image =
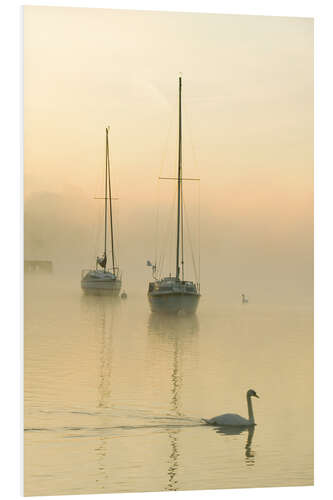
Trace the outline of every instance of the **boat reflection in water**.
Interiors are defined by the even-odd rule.
[[[232,436],[239,435],[244,432],[248,432],[247,440],[245,446],[245,461],[246,465],[251,466],[255,465],[255,453],[252,449],[252,442],[255,430],[255,426],[246,427],[224,426],[217,426],[213,428],[216,433],[221,435],[228,436]]]
[[[167,363],[167,370],[170,390],[169,409],[168,416],[172,418],[175,428],[167,428],[168,439],[169,443],[169,455],[167,461],[167,483],[164,489],[168,491],[176,491],[182,487],[178,482],[177,474],[179,469],[180,453],[178,440],[184,424],[186,417],[182,412],[182,391],[184,371],[184,355],[186,351],[186,361],[190,359],[197,358],[195,349],[199,325],[198,319],[195,315],[191,315],[180,317],[176,317],[171,315],[154,313],[150,315],[148,322],[148,337],[151,356],[154,360],[152,364],[156,366],[157,383],[159,377],[165,377],[165,371],[159,370],[159,366]]]
[[[98,478],[95,483],[99,483],[101,491],[105,491],[106,487],[110,478],[109,469],[107,462],[108,446],[110,438],[108,435],[108,430],[110,426],[110,417],[107,410],[112,406],[111,400],[112,394],[112,371],[113,353],[112,342],[114,329],[116,325],[121,301],[120,297],[114,296],[111,302],[108,296],[81,295],[81,310],[87,320],[91,323],[91,327],[93,334],[96,338],[96,344],[98,345],[99,365],[99,371],[96,383],[97,394],[96,409],[99,416],[99,422],[97,434],[98,443],[95,449],[98,473]]]
[[[198,317],[195,315],[170,315],[166,313],[153,313],[149,315],[148,324],[148,332],[150,340],[159,339],[161,343],[166,344],[171,342],[178,341],[180,345],[184,345],[188,343],[192,343],[199,331],[200,327]]]

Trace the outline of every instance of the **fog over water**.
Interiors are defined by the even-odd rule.
[[[295,220],[293,228],[289,227],[293,222],[288,221],[288,228],[284,231],[272,222],[272,226],[259,221],[251,222],[247,213],[235,220],[233,226],[222,213],[219,220],[215,211],[209,213],[201,207],[201,238],[200,259],[202,293],[218,293],[226,300],[238,299],[240,291],[246,291],[256,302],[277,301],[296,303],[312,300],[313,280],[313,250],[312,229],[308,223],[308,233]],[[73,193],[69,186],[64,193],[39,192],[31,194],[25,201],[25,259],[52,259],[56,273],[67,273],[72,279],[79,278],[81,269],[94,266],[96,255],[103,252],[103,208],[100,201],[86,198],[79,192]],[[137,207],[131,214],[127,207],[121,205],[120,209],[116,208],[115,227],[117,236],[116,255],[124,275],[126,287],[136,292],[144,290],[151,275],[145,260],[154,258],[156,243],[156,230],[155,226],[157,207]],[[174,213],[167,241],[169,247],[160,253],[169,257],[167,272],[174,272],[175,260],[174,234],[176,217]],[[189,264],[186,268],[188,279],[194,279],[189,247],[185,242]],[[197,238],[197,224],[192,215],[193,238]],[[198,244],[196,249],[198,257]]]
[[[24,7],[24,239],[26,260],[52,260],[53,274],[25,273],[25,494],[56,494],[313,484],[313,23],[312,19],[123,11],[43,7]],[[158,177],[174,177],[177,169],[178,72],[183,74],[183,176],[201,180],[184,182],[185,218],[185,279],[200,279],[202,295],[197,314],[190,318],[158,318],[150,313],[146,294],[151,272],[145,261],[163,262],[163,274],[175,273],[176,183]],[[84,297],[80,287],[81,270],[95,267],[96,256],[103,253],[104,203],[98,197],[104,196],[105,126],[109,126],[116,258],[122,271],[128,301],[110,301],[104,297]],[[262,398],[255,401],[256,430],[230,434],[204,426],[199,419],[232,410],[246,417],[245,393],[251,386]],[[248,295],[249,304],[241,305],[240,293]]]

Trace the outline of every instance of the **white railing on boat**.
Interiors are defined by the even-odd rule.
[[[111,269],[107,269],[105,272],[110,273],[115,275],[116,279],[121,279],[122,277],[122,273],[119,272],[119,268],[115,268],[115,274]],[[81,279],[83,279],[88,273],[98,271],[95,269],[84,269],[82,270],[81,271]],[[104,271],[98,270],[101,272],[103,272]]]

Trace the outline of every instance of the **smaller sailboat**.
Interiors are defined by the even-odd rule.
[[[104,251],[102,256],[97,256],[95,269],[85,270],[81,271],[81,287],[84,292],[88,294],[106,294],[115,296],[119,296],[122,283],[120,270],[116,265],[114,246],[114,235],[113,230],[112,207],[111,185],[110,166],[109,143],[109,126],[106,129],[106,156],[105,179],[105,194],[104,198],[105,202],[104,223]],[[108,222],[108,208],[109,210],[109,221],[111,252],[111,257],[112,267],[107,269],[107,244]]]

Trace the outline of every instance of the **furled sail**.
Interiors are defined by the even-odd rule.
[[[101,266],[104,270],[106,268],[107,258],[106,253],[104,253],[103,257],[97,257],[96,260],[97,265]]]

